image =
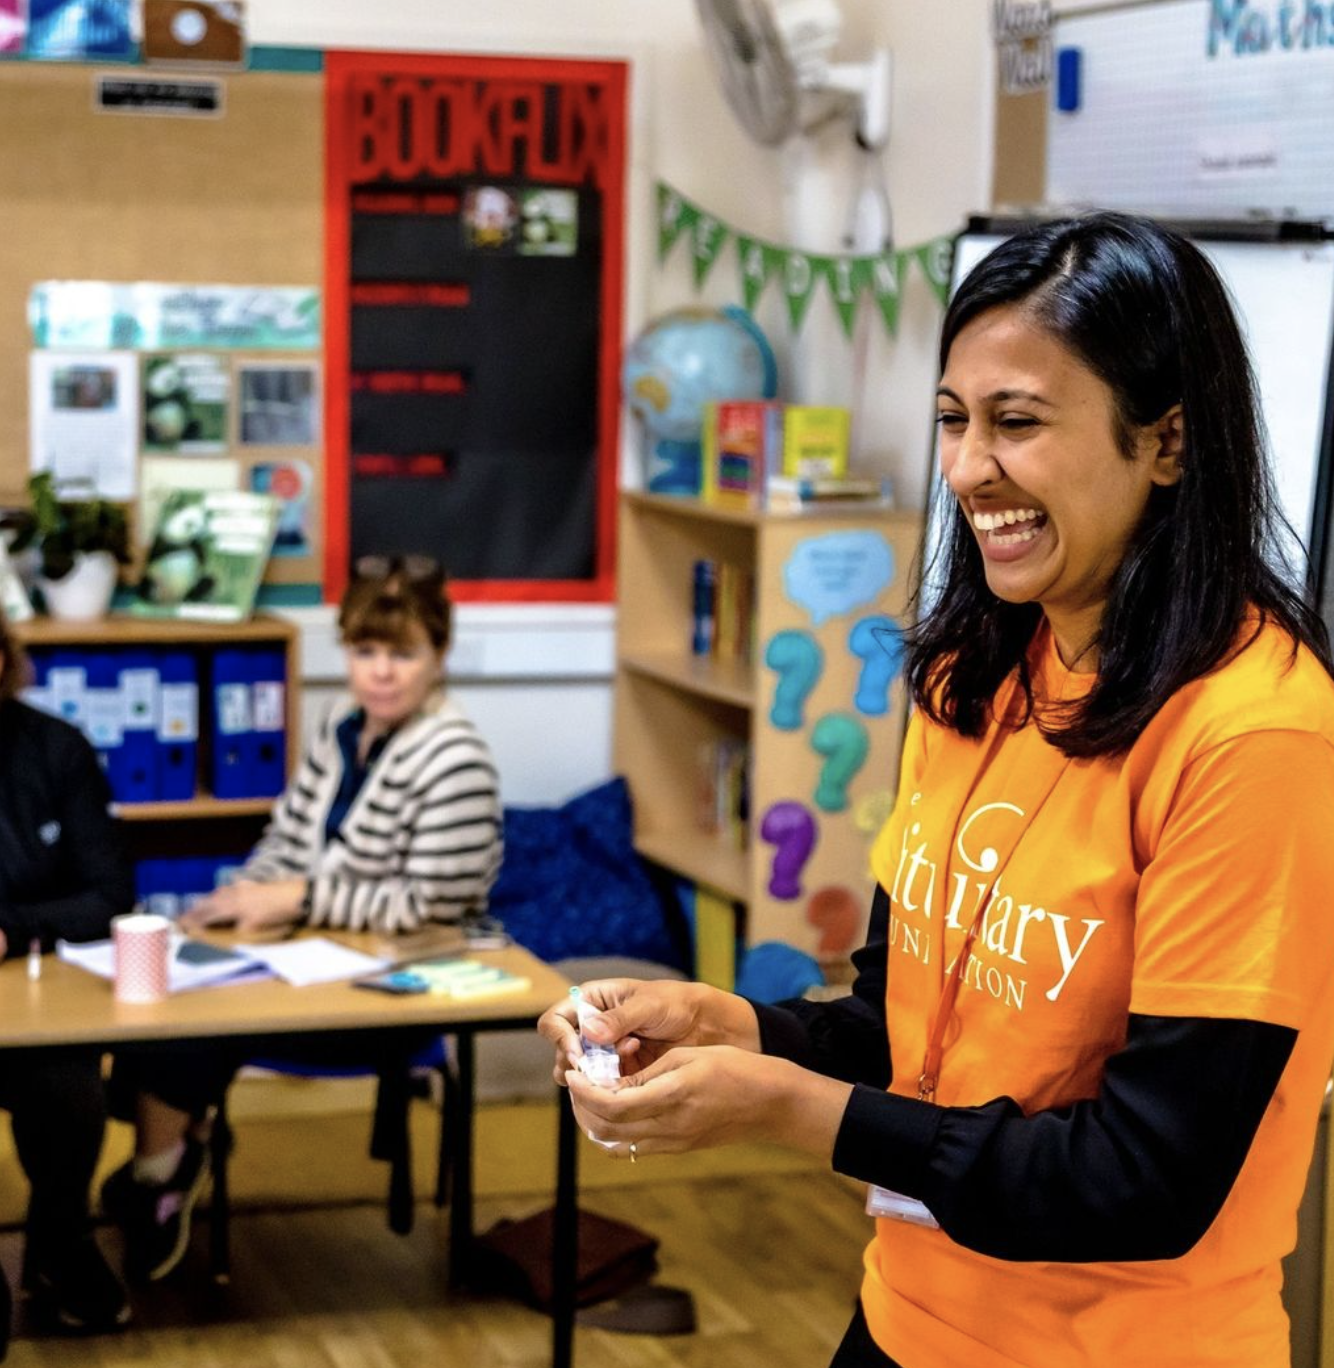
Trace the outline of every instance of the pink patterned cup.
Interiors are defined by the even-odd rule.
[[[112,922],[114,953],[114,997],[118,1002],[139,1004],[163,1001],[168,996],[168,971],[171,923],[167,918],[155,914],[133,913],[114,918]]]

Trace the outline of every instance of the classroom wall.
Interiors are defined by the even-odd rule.
[[[838,252],[857,166],[846,125],[776,151],[756,148],[733,119],[706,63],[693,0],[494,0],[483,6],[448,0],[249,0],[246,17],[254,44],[360,49],[465,51],[620,58],[632,63],[624,332],[630,337],[651,317],[696,299],[682,260],[656,265],[652,184],[660,176],[723,220],[762,237],[828,253]],[[492,740],[511,802],[552,803],[606,778],[610,765],[610,686],[615,610],[610,605],[465,605],[458,614],[458,641],[449,663],[457,694]],[[947,23],[934,6],[842,0],[846,34],[837,55],[851,60],[877,41],[893,49],[895,75],[888,176],[900,244],[919,243],[960,227],[968,212],[985,207],[990,181],[993,69],[987,0],[951,0]],[[799,340],[791,340],[776,290],[760,304],[760,320],[777,345],[787,394],[808,401],[851,403],[855,375],[864,374],[866,408],[857,446],[863,467],[892,477],[902,506],[920,507],[926,485],[939,306],[920,278],[906,293],[898,337],[890,340],[879,325],[866,328],[858,351],[843,338],[827,300],[818,295]],[[341,672],[328,607],[293,613],[303,629],[309,716],[325,706]],[[737,301],[736,272],[720,262],[701,297],[706,304]],[[639,467],[633,432],[624,432],[623,476],[633,483]],[[311,223],[292,224],[277,207],[274,218],[308,239]],[[271,124],[275,148],[291,135],[280,118]],[[154,130],[143,125],[146,175]],[[308,241],[314,284],[320,243]]]
[[[647,319],[695,299],[680,263],[655,264],[650,190],[659,176],[730,223],[766,238],[825,252],[838,252],[856,166],[846,129],[779,151],[757,149],[736,124],[705,63],[693,0],[499,0],[482,7],[453,0],[381,0],[372,7],[344,0],[249,0],[248,13],[253,42],[333,47],[543,53],[625,58],[633,63],[625,332],[631,336]],[[994,76],[988,0],[951,0],[947,18],[933,5],[889,5],[882,0],[843,0],[846,33],[838,55],[852,58],[875,41],[894,51],[893,124],[886,162],[898,242],[918,243],[961,226],[968,213],[989,205]],[[467,605],[458,614],[459,642],[450,662],[455,692],[493,742],[510,803],[554,802],[603,779],[610,770],[610,682],[614,612],[594,606],[560,612],[558,623],[530,610],[516,628],[525,648],[494,650],[511,636],[496,621],[498,609]],[[866,468],[891,476],[904,507],[921,506],[929,457],[939,307],[924,287],[908,293],[896,340],[877,326],[865,330],[866,415],[859,448]],[[855,357],[823,299],[816,299],[799,343],[791,342],[776,297],[761,302],[760,321],[777,343],[787,389],[801,399],[850,403]],[[327,618],[306,613],[309,668],[307,715],[328,704],[336,669]],[[709,303],[736,302],[735,276],[719,264],[700,298]],[[632,433],[627,432],[622,465],[632,481],[638,466]]]

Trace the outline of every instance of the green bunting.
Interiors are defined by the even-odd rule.
[[[703,286],[726,241],[732,236],[731,230],[709,214],[697,213],[692,226],[691,242],[694,280],[697,290]]]
[[[658,183],[657,190],[658,257],[660,263],[664,260],[680,234],[691,226],[698,213],[692,206],[687,205],[675,191],[664,183]]]
[[[953,252],[953,244],[950,239],[942,238],[912,249],[928,281],[934,289],[942,305],[948,301]]]
[[[872,297],[890,337],[897,333],[904,273],[909,263],[915,263],[943,305],[948,299],[954,240],[952,235],[944,235],[926,243],[888,253],[823,255],[785,247],[740,233],[686,198],[664,182],[656,185],[658,258],[663,263],[680,237],[688,237],[695,288],[702,288],[730,239],[735,241],[742,300],[752,312],[771,282],[778,281],[793,330],[800,330],[808,314],[813,297],[821,285],[827,291],[846,337],[852,337],[862,299]]]

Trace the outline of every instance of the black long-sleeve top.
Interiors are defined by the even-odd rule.
[[[110,813],[111,792],[92,747],[78,730],[17,700],[0,701],[0,930],[6,938],[8,957],[26,954],[34,937],[48,951],[58,938],[78,942],[108,936],[111,918],[132,909],[134,892],[132,868]]]
[[[835,1170],[920,1199],[957,1244],[1002,1259],[1072,1262],[1177,1258],[1196,1244],[1218,1213],[1239,1172],[1297,1037],[1291,1028],[1256,1021],[1129,1015],[1125,1047],[1108,1059],[1098,1097],[1029,1116],[1005,1096],[976,1107],[943,1107],[886,1092],[892,1076],[885,1010],[889,900],[882,888],[873,900],[868,941],[853,957],[858,974],[850,997],[827,1003],[794,1002],[757,1008],[763,1051],[855,1085],[840,1125],[832,1158]]]

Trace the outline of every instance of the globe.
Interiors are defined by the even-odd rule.
[[[697,495],[701,488],[701,427],[706,403],[723,400],[773,398],[777,390],[777,366],[772,347],[748,312],[730,304],[719,309],[696,307],[674,310],[650,322],[626,350],[622,367],[622,393],[640,428],[646,489],[654,493]]]

